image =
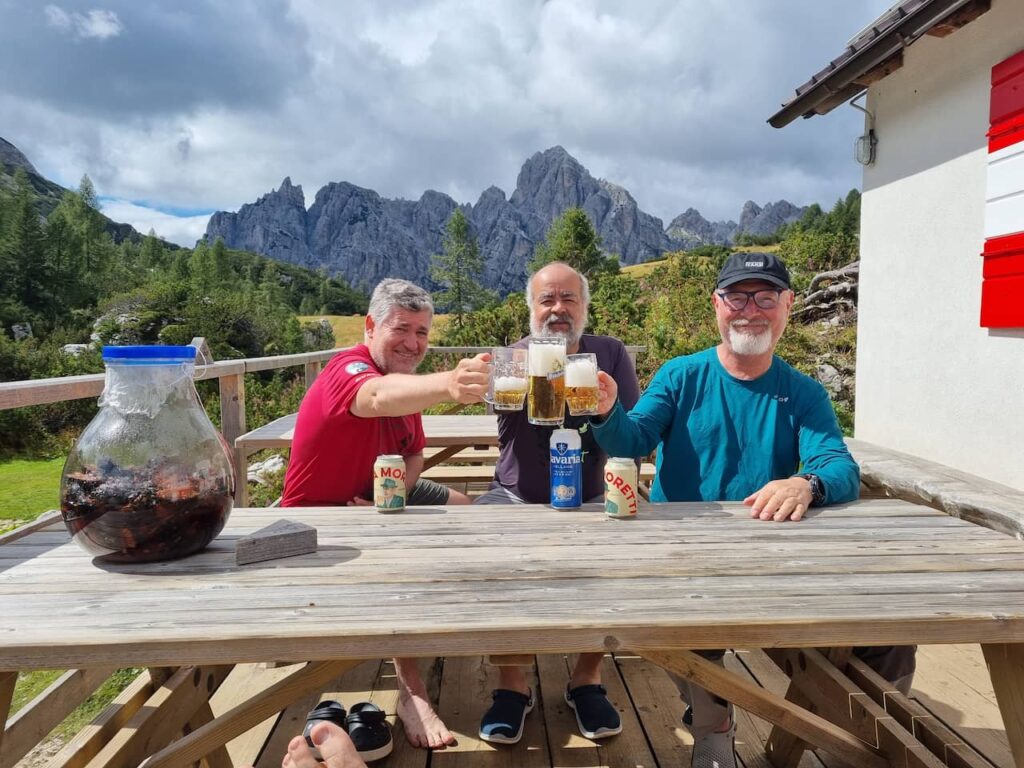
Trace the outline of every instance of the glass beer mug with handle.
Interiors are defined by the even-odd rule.
[[[568,356],[566,365],[565,384],[566,400],[570,414],[576,416],[597,414],[599,398],[598,369],[596,355],[592,353],[582,353]]]
[[[527,408],[528,421],[535,425],[561,425],[564,419],[565,401],[565,384],[566,344],[564,339],[551,337],[531,337],[528,343],[528,356],[529,378]]]
[[[107,346],[102,351],[107,375],[98,413],[81,434],[65,463],[61,485],[61,509],[65,524],[76,542],[102,562],[135,563],[175,559],[200,551],[222,531],[231,510],[234,487],[233,469],[226,443],[205,413],[193,383],[196,348],[188,346]]]
[[[485,401],[494,407],[494,411],[518,411],[522,409],[526,398],[528,386],[527,375],[527,349],[504,347],[492,348],[488,391]]]

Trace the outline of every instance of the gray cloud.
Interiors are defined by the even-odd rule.
[[[123,27],[117,36],[89,39],[53,25],[41,8],[0,0],[0,12],[11,21],[0,34],[0,94],[1,134],[22,148],[40,169],[72,184],[88,171],[104,195],[187,207],[233,209],[276,186],[285,175],[304,185],[308,200],[327,181],[348,180],[392,197],[415,198],[430,187],[471,203],[492,183],[511,193],[521,163],[536,151],[561,143],[595,174],[629,188],[643,208],[667,220],[693,205],[712,218],[736,218],[745,199],[830,203],[860,181],[859,167],[851,160],[852,139],[861,131],[861,116],[849,108],[777,131],[764,121],[796,87],[841,51],[846,39],[886,8],[890,0],[852,0],[843,4],[798,0],[742,4],[717,0],[607,2],[603,0],[526,0],[401,2],[293,0],[225,6],[208,0],[181,6],[103,2]],[[62,0],[57,6],[71,20],[98,9]]]

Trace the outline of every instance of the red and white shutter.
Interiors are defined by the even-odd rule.
[[[991,328],[1024,327],[1024,50],[992,67],[985,219],[985,237],[981,313],[981,326]]]

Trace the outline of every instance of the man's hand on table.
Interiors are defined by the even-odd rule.
[[[477,403],[483,401],[488,389],[489,375],[488,363],[492,357],[487,353],[482,353],[473,357],[460,360],[456,367],[449,372],[449,381],[448,388],[451,401],[461,403]]]
[[[374,502],[357,496],[351,500],[347,502],[347,506],[373,506]]]
[[[743,500],[744,504],[752,507],[751,518],[780,522],[787,520],[799,521],[810,506],[813,498],[809,481],[801,477],[794,477],[785,479],[772,481]]]

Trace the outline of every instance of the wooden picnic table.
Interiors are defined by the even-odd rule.
[[[597,504],[564,511],[542,506],[412,507],[402,514],[382,515],[369,508],[293,508],[285,514],[319,529],[319,550],[314,554],[236,567],[235,541],[283,516],[280,509],[236,509],[222,535],[204,552],[178,561],[143,565],[95,565],[57,524],[0,545],[0,693],[0,715],[7,712],[16,669],[142,667],[165,672],[179,686],[147,703],[148,719],[131,727],[132,759],[155,753],[147,768],[190,764],[364,659],[629,650],[708,689],[855,766],[940,765],[890,713],[886,713],[814,648],[871,644],[980,643],[984,650],[1016,763],[1024,767],[1024,542],[917,505],[895,500],[870,500],[812,511],[803,522],[780,524],[750,520],[748,509],[737,503],[642,504],[637,519],[609,520]],[[206,702],[233,664],[273,660],[309,662],[288,677],[214,720]],[[792,677],[791,693],[785,700],[691,653],[709,648],[765,648]],[[920,720],[907,724],[927,743],[932,725]],[[955,754],[963,745],[930,743],[930,748]],[[187,735],[171,743],[185,722]]]
[[[449,459],[464,450],[480,447],[498,446],[497,419],[495,415],[450,415],[423,415],[423,424],[427,447],[435,447],[443,449],[425,459],[424,470]],[[268,448],[289,448],[292,442],[297,414],[293,413],[272,421],[266,425],[239,436],[235,441],[236,503],[244,507],[248,502],[248,490],[246,481],[248,457],[255,451]]]

